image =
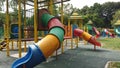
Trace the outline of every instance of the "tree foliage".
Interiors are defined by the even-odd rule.
[[[120,9],[120,2],[107,2],[103,4],[96,3],[92,6],[90,7],[86,6],[85,5],[82,9],[78,10],[80,14],[84,15],[84,16],[93,21],[95,26],[100,27],[104,27],[111,28],[111,20],[113,20],[113,16],[118,9]]]
[[[120,10],[118,10],[118,12],[117,10],[113,16],[113,21],[112,19],[111,23],[113,26],[115,22],[116,24],[117,20],[120,20]]]

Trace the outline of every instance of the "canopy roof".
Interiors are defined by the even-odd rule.
[[[84,18],[77,13],[78,12],[73,12],[69,19],[82,19]]]
[[[47,6],[49,5],[48,1],[50,0],[38,0],[38,7]],[[26,0],[26,4],[30,6],[34,6],[34,0]],[[61,0],[53,0],[53,3],[56,4],[61,3],[62,1]],[[63,1],[64,2],[71,1],[69,0],[63,0]],[[24,2],[24,0],[21,1]]]
[[[118,21],[113,25],[117,26],[115,25],[120,25],[120,20],[116,20]]]
[[[93,23],[90,19],[87,24],[88,25],[92,25]]]

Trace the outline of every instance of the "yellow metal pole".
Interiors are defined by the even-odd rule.
[[[23,56],[21,54],[22,50],[21,49],[21,0],[18,0],[18,22],[19,32],[18,36],[19,34],[18,38],[18,42],[19,42],[18,46],[19,50],[19,57]]]
[[[70,26],[70,19],[68,19],[68,26]]]
[[[26,3],[25,5],[26,1],[27,0],[24,0],[24,25],[26,28]]]
[[[71,49],[73,49],[73,40],[72,36],[71,37]],[[72,29],[71,27],[71,35],[72,35]],[[72,25],[70,26],[72,27]]]
[[[50,14],[53,14],[53,0],[50,0],[49,5],[50,3],[49,11],[50,9]]]
[[[26,0],[24,0],[24,28],[26,28],[26,3],[25,5]],[[24,43],[24,52],[28,51],[25,49],[27,49],[26,46],[26,40]],[[25,35],[24,38],[26,38]]]
[[[44,31],[41,31],[42,38],[43,37],[45,36]]]
[[[6,53],[7,51],[7,56],[10,56],[9,49],[9,13],[8,4],[8,0],[6,0],[6,33],[7,45],[7,49]]]
[[[26,42],[25,40],[24,45],[25,45],[24,48],[24,52],[26,52],[27,51]]]
[[[7,28],[6,30],[7,27],[5,22],[4,27],[4,38],[6,38],[6,32]],[[7,21],[7,13],[6,15],[6,23]]]
[[[18,39],[17,41],[17,48],[18,46]]]
[[[86,39],[85,41],[84,39],[83,41],[86,46],[87,42]],[[86,31],[87,31],[85,26],[83,27],[85,32]]]
[[[38,5],[37,4],[37,0],[34,0],[34,41],[36,44],[38,40],[37,37],[38,34],[37,29],[37,9]]]
[[[12,45],[12,51],[14,49],[13,42],[13,40],[11,40],[12,42],[11,41]]]
[[[61,23],[63,24],[64,19],[63,16],[63,0],[61,0]],[[62,43],[62,48],[61,49],[63,50],[61,50],[63,54],[64,50],[64,44],[63,46],[64,40]]]
[[[71,38],[71,49],[73,49],[73,38]],[[68,26],[71,26],[72,27],[72,25],[70,25],[70,19],[68,19]],[[71,29],[71,33],[72,33],[72,29]],[[71,34],[71,35],[73,35]],[[71,36],[72,37],[72,36]]]
[[[88,27],[86,27],[87,33],[88,31]]]
[[[78,36],[76,39],[76,44],[77,46],[76,47],[78,48],[78,44],[79,38]]]
[[[61,0],[61,19],[62,25],[64,20],[62,19],[64,19],[63,16],[63,0]]]
[[[68,19],[68,27],[70,27],[70,19]],[[67,34],[68,36],[68,31]]]
[[[65,43],[67,47],[67,38],[66,40],[66,43]]]
[[[81,18],[80,21],[79,26],[81,30],[83,26],[83,24],[82,26],[83,22]]]

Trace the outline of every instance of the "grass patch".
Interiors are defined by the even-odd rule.
[[[120,50],[120,38],[102,38],[104,39],[99,39],[99,40],[102,44],[102,48],[110,49],[115,50]]]

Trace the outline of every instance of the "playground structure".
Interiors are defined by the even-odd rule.
[[[44,22],[43,25],[44,26],[49,28],[49,34],[46,36],[41,40],[37,43],[33,45],[31,45],[29,46],[29,50],[26,56],[24,56],[24,57],[17,60],[13,63],[12,68],[17,68],[17,67],[19,68],[24,66],[24,67],[28,68],[33,67],[46,60],[53,52],[59,48],[60,48],[60,46],[64,38],[64,34],[65,34],[64,28],[63,26],[58,19],[48,14],[49,13],[45,10],[47,9],[44,9],[40,10],[41,14],[39,14],[41,19],[41,22]],[[77,31],[76,32],[77,28],[74,33],[78,36],[82,37],[87,41],[95,45],[100,46],[102,45],[100,43],[95,41],[95,38],[94,38],[90,35],[87,33],[83,31]],[[49,45],[50,43],[51,45],[51,46]],[[36,57],[39,56],[38,58]],[[37,59],[40,58],[39,60]],[[34,62],[36,63],[31,63]]]
[[[120,36],[120,20],[116,20],[118,21],[114,24],[114,30],[118,37]]]
[[[96,38],[99,38],[100,37],[100,33],[97,29],[97,28],[93,26],[93,22],[90,20],[89,20],[86,26],[87,26],[88,30],[88,34],[89,33],[92,35],[96,34]]]
[[[68,37],[64,37],[65,32],[64,27],[64,25],[60,23],[60,21],[55,17],[51,15],[49,15],[52,14],[52,10],[50,10],[50,14],[49,13],[48,10],[44,9],[37,11],[38,7],[38,3],[37,0],[34,0],[32,3],[34,2],[34,29],[30,31],[35,31],[34,32],[34,39],[31,39],[35,41],[35,44],[28,47],[28,51],[26,56],[22,57],[22,58],[17,60],[13,63],[12,68],[18,68],[23,66],[27,68],[33,67],[40,63],[44,61],[55,51],[59,48],[61,47],[59,46],[63,44],[62,43],[63,39],[66,39],[70,38],[72,40],[71,43],[71,49],[73,45],[72,44],[73,40],[72,39],[74,38],[72,38],[74,29],[76,29],[75,27],[72,31],[72,28],[70,22],[71,19],[76,19],[80,20],[79,19],[78,17],[70,17],[68,21],[68,26],[66,28],[70,29],[70,34],[69,32],[66,33],[66,36]],[[16,38],[18,39],[12,39],[12,41],[15,40],[17,40],[18,44],[19,52],[19,57],[23,56],[21,54],[22,50],[21,49],[21,42],[24,41],[25,41],[25,50],[26,48],[26,41],[29,41],[30,39],[28,40],[27,38],[23,39],[22,38],[22,32],[21,28],[22,30],[21,17],[21,12],[20,14],[21,9],[20,7],[21,1],[23,4],[23,1],[19,0],[18,1],[19,6],[18,9],[18,23],[17,27],[18,31],[16,32],[16,29],[15,32],[13,30],[13,33],[17,36]],[[8,4],[8,0],[6,1],[7,5],[7,10],[6,14],[7,20],[5,36],[6,38],[6,42],[7,56],[9,56],[10,55],[9,50],[9,42],[11,39],[9,37],[9,30],[8,32],[9,28],[8,26],[9,24]],[[93,37],[87,33],[85,32],[79,33],[79,31],[78,29],[78,33],[77,32],[74,33],[77,33],[77,34],[78,35],[74,34],[75,35],[80,37],[93,44],[95,45],[93,46],[101,46],[99,42],[98,44]],[[42,39],[41,41],[37,42],[39,40],[37,36],[38,36],[38,34],[37,30],[48,30],[49,28],[49,34]],[[61,21],[63,24],[63,10],[61,10]],[[50,0],[49,4],[52,5],[52,3],[59,3],[59,2],[52,2],[52,0]],[[79,23],[79,26],[81,30],[82,28],[82,23]],[[29,31],[31,30],[28,28],[24,29],[27,31],[27,30]],[[60,3],[62,4],[60,5],[63,6],[63,0]],[[39,56],[39,58],[38,58],[34,56]],[[53,41],[50,40],[54,40],[54,44]],[[50,7],[52,6],[50,6],[49,9],[51,9]],[[24,22],[26,22],[25,19]],[[18,33],[19,34],[15,34],[17,33]],[[34,62],[36,63],[31,63]],[[41,1],[40,3],[42,3]],[[60,7],[62,8],[64,7],[62,7]],[[25,16],[24,18],[26,18]],[[69,37],[70,35],[71,37]],[[25,6],[24,7],[25,9]],[[37,14],[38,13],[40,14]],[[78,38],[77,39],[78,41]],[[93,42],[94,41],[96,42]],[[69,31],[68,29],[67,32],[68,30]]]
[[[66,42],[67,44],[67,39],[71,39],[71,49],[73,49],[73,40],[76,40],[76,44],[77,46],[75,47],[78,47],[78,42],[79,38],[74,36],[74,29],[78,28],[82,28],[83,25],[81,24],[83,24],[82,19],[84,19],[80,16],[79,15],[78,13],[74,11],[70,17],[68,19],[68,23],[65,28],[65,33],[66,31],[65,36]]]
[[[90,19],[86,25],[88,29],[87,28],[88,33],[92,34],[90,35],[95,35],[96,38],[99,38],[100,36],[104,37],[109,36],[107,37],[112,37],[113,38],[115,34],[114,30],[113,29],[103,28],[98,30],[96,27],[94,27],[93,23]]]
[[[5,25],[5,30],[4,37],[8,40],[5,42],[7,42],[6,46],[8,47],[6,47],[7,51],[7,56],[10,56],[9,49],[10,51],[9,46],[9,42],[12,41],[12,44],[13,44],[13,41],[17,41],[17,43],[19,50],[19,57],[21,57],[21,51],[22,53],[21,48],[21,42],[24,41],[25,43],[25,52],[26,50],[26,41],[33,41],[33,39],[36,43],[39,38],[37,37],[38,35],[38,31],[36,30],[46,30],[44,29],[39,29],[39,27],[41,28],[43,27],[38,26],[37,28],[37,22],[38,24],[40,24],[38,19],[37,18],[39,17],[37,16],[39,12],[36,11],[40,8],[43,8],[48,6],[49,9],[51,14],[53,13],[52,10],[53,12],[52,8],[53,10],[53,3],[55,4],[61,3],[61,6],[62,5],[63,2],[70,1],[68,0],[62,0],[62,2],[62,3],[61,2],[61,1],[55,1],[51,0],[49,1],[45,1],[43,0],[38,2],[37,0],[35,1],[30,1],[32,0],[28,1],[30,0],[25,1],[25,0],[23,1],[19,0],[18,3],[19,4],[18,9],[19,10],[18,13],[18,23],[11,25],[11,29],[14,30],[10,32],[11,34],[11,36],[9,36],[9,30],[8,32],[9,28],[9,23],[10,25],[9,20],[9,15],[8,4],[8,0],[6,2],[6,10],[7,8],[6,13],[6,17],[7,23]],[[26,15],[28,11],[26,10],[26,5],[29,5],[33,7],[34,8],[33,11],[30,11],[28,12],[32,12],[33,15],[34,13],[33,20],[34,18],[33,22],[32,27],[33,25],[33,29],[29,29],[29,27],[27,27],[26,19],[27,19]],[[24,21],[22,21],[21,15],[22,17],[21,11],[21,7],[20,9],[21,5],[21,2],[24,6],[24,12],[23,17],[24,15]],[[32,38],[26,37],[30,35],[34,35],[34,38]],[[63,11],[61,9],[61,15],[63,15]],[[36,34],[30,34],[34,32]],[[14,49],[13,45],[12,46],[12,49]],[[61,16],[61,19],[63,19],[62,17],[64,16]],[[23,27],[24,24],[24,29]],[[60,7],[62,8],[64,7]],[[14,32],[15,30],[16,32]],[[23,35],[24,33],[24,37]],[[13,34],[13,38],[12,36]],[[16,30],[17,28],[17,31]]]

